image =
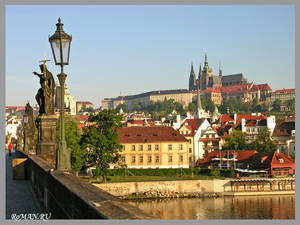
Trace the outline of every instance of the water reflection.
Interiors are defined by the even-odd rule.
[[[200,198],[202,199],[173,199],[157,200],[131,201],[129,203],[155,216],[160,219],[210,219],[214,220],[219,219],[295,219],[295,195],[287,195],[283,196],[280,195],[276,196],[262,196],[240,197]]]

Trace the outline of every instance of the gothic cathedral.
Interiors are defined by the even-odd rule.
[[[237,85],[248,84],[247,79],[244,79],[243,75],[242,74],[238,74],[222,76],[222,72],[221,65],[220,63],[219,74],[219,76],[215,76],[214,77],[212,68],[210,68],[208,64],[207,55],[206,50],[205,53],[205,58],[203,70],[201,67],[201,63],[200,66],[198,75],[198,79],[196,79],[196,77],[192,63],[191,68],[189,82],[189,90],[192,91],[196,91],[198,86],[200,91],[201,90],[206,90],[211,88],[216,89],[223,86],[232,86]]]

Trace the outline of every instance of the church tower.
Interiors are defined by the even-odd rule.
[[[203,81],[202,71],[201,62],[200,64],[198,76],[198,85],[200,90],[203,90],[202,80]]]
[[[207,54],[205,50],[205,58],[203,70],[201,72],[202,80],[201,78],[200,84],[200,88],[201,90],[205,90],[212,87],[213,83],[213,70],[209,67],[207,58]],[[199,72],[200,74],[200,71]]]
[[[196,89],[197,83],[196,78],[193,67],[193,64],[191,64],[191,68],[189,82],[189,90],[191,91]]]
[[[221,66],[221,62],[220,60],[219,71],[219,76],[222,77],[222,70]]]

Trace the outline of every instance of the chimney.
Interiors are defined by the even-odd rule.
[[[242,131],[243,133],[246,132],[245,125],[245,118],[242,118],[241,121]]]
[[[237,116],[236,112],[234,115],[234,124],[236,124]]]
[[[180,121],[181,116],[179,115],[177,115],[176,117],[176,121],[179,125]]]

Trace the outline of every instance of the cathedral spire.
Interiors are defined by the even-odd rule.
[[[222,71],[221,62],[220,60],[219,71],[219,76],[222,77]]]
[[[194,72],[193,65],[193,61],[191,64],[191,74],[195,73]]]
[[[206,71],[210,70],[209,69],[207,57],[207,53],[205,50],[205,56],[204,69]]]

